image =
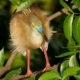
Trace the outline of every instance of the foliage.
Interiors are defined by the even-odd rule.
[[[4,50],[3,48],[0,52],[0,67],[2,67],[4,63],[5,58],[4,57]]]
[[[6,73],[6,77],[5,75],[4,80],[6,80],[12,77],[19,75],[21,72],[21,68],[13,70],[11,70],[10,73],[9,71],[7,75]]]
[[[69,11],[69,15],[66,15],[63,24],[62,22],[63,26],[63,30],[65,38],[67,41],[66,45],[68,46],[63,47],[67,49],[65,52],[63,52],[57,56],[56,57],[57,59],[61,58],[65,58],[64,59],[61,63],[59,68],[60,72],[59,71],[51,70],[44,73],[37,79],[40,80],[53,80],[57,79],[62,80],[70,80],[69,77],[72,76],[77,80],[80,80],[80,68],[79,64],[80,56],[80,12],[79,14],[80,8],[80,1],[78,0],[71,0],[73,1],[73,4],[76,5],[78,11],[75,11],[71,9],[70,4],[71,3],[69,3],[65,0],[59,0],[61,5]],[[13,62],[12,67],[11,65],[11,70],[7,73],[6,74],[5,76],[4,74],[4,80],[8,79],[17,75],[23,74],[24,73],[23,71],[23,67],[25,70],[25,66],[24,68],[26,62],[25,61],[26,58],[23,56],[19,54],[18,54]],[[12,4],[17,5],[17,7],[16,12],[21,11],[27,8],[33,3],[36,1],[34,0],[9,0]],[[0,67],[4,66],[4,65],[6,61],[6,53],[5,55],[4,50],[3,48],[0,52]],[[30,77],[32,78],[27,78],[23,80],[35,80],[35,77]],[[19,65],[17,63],[18,61]],[[37,62],[37,57],[36,60]],[[68,0],[70,1],[72,1],[70,0]],[[34,53],[33,51],[32,53]]]

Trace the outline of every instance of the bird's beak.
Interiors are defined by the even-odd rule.
[[[47,52],[48,46],[48,42],[45,42],[44,45],[46,49]],[[39,48],[43,51],[42,47]]]
[[[43,29],[42,26],[36,26],[33,22],[32,24],[32,28],[36,30],[40,33],[43,33]]]
[[[35,29],[38,27],[33,24],[35,23],[32,23],[32,28]]]

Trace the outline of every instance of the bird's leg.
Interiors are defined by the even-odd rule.
[[[32,71],[30,69],[30,50],[28,50],[26,51],[27,55],[27,72],[25,76],[26,77],[30,77],[32,75]]]
[[[42,48],[45,58],[46,62],[46,66],[45,67],[42,71],[43,72],[49,70],[50,66],[49,60],[48,57],[45,46],[43,45],[42,44]]]

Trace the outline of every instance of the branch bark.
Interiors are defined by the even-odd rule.
[[[20,80],[25,79],[25,75],[19,75],[14,77],[13,77],[7,80]],[[42,74],[42,71],[36,72],[38,71],[34,72],[33,73],[31,77],[34,77],[40,74]],[[50,70],[54,70],[57,71],[58,69],[58,65],[56,65],[52,66],[49,70],[50,72]]]
[[[68,14],[66,15],[70,14],[67,9],[64,8],[59,11],[48,17],[48,21],[50,21],[63,14]],[[73,5],[72,4],[71,9],[76,9],[76,7],[77,6]]]
[[[12,62],[14,59],[17,53],[16,52],[12,52],[10,57],[7,62],[5,66],[0,68],[0,77],[9,70],[10,70],[10,69]]]

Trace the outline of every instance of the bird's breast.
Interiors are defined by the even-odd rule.
[[[31,32],[30,38],[32,47],[34,48],[38,48],[42,45],[43,41],[43,36],[38,32],[34,30]]]

